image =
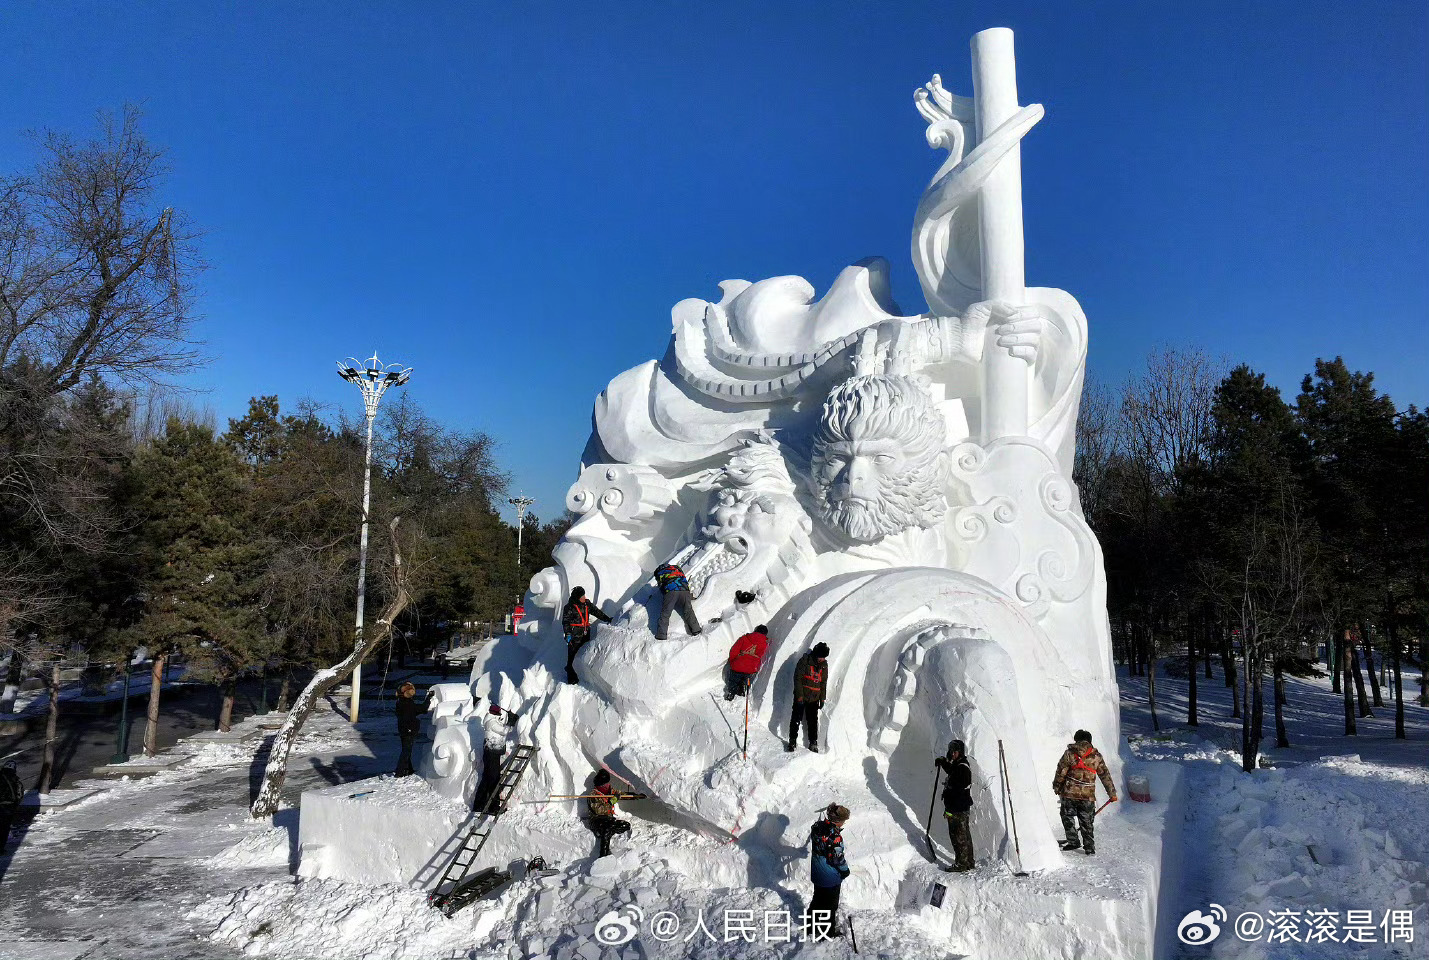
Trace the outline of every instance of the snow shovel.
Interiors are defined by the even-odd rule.
[[[1014,846],[1017,857],[1019,870],[1013,872],[1013,877],[1027,877],[1028,873],[1021,869],[1020,843],[1018,839],[1015,817],[1015,808],[1010,795],[1010,776],[1007,768],[1003,746],[1003,742],[999,739],[999,762],[1004,804],[1010,816]]]
[[[935,864],[941,865],[937,856],[937,852],[931,837],[931,824],[936,805],[941,774],[941,768],[935,767],[935,781],[927,821],[925,825],[925,840],[928,844],[931,855]]]
[[[1110,798],[1098,808],[1093,815],[1094,818],[1110,804],[1116,802],[1118,798]]]

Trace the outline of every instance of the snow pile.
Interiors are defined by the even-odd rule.
[[[340,957],[344,960],[401,960],[459,956],[487,960],[546,956],[556,960],[614,960],[620,958],[723,960],[731,956],[761,960],[792,957],[841,958],[853,955],[849,942],[800,943],[800,900],[775,889],[734,886],[709,887],[710,877],[686,872],[678,857],[670,858],[640,846],[594,862],[582,861],[552,875],[514,882],[495,899],[476,903],[448,919],[428,906],[422,893],[397,885],[376,887],[325,880],[268,883],[201,905],[188,916],[214,939],[250,954],[284,960],[291,958]],[[862,957],[902,958],[946,955],[947,944],[915,922],[880,913],[854,917]],[[596,933],[624,920],[634,920],[638,934],[628,945],[609,945],[611,933]],[[661,937],[654,934],[656,915],[664,917]]]
[[[260,867],[285,867],[289,865],[291,850],[291,835],[287,829],[274,826],[251,834],[212,858],[211,861],[215,866],[237,868]]]
[[[310,960],[316,956],[388,960],[464,955],[475,938],[474,922],[479,915],[469,912],[449,921],[430,907],[422,893],[399,886],[372,888],[318,879],[277,881],[246,889],[228,898],[215,898],[193,910],[188,918],[209,931],[214,939],[231,944],[247,955],[289,960]]]
[[[255,750],[254,746],[236,743],[208,742],[187,754],[185,766],[189,771],[201,768],[230,766],[251,763]]]

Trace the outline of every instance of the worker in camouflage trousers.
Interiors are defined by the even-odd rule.
[[[656,640],[667,640],[671,616],[678,611],[684,622],[688,635],[695,636],[703,632],[695,613],[688,579],[681,568],[671,563],[665,563],[655,569],[653,576],[662,594],[662,605],[655,633]]]
[[[585,596],[586,592],[583,587],[577,586],[572,589],[568,603],[564,607],[562,615],[562,627],[566,637],[568,655],[566,667],[566,684],[576,684],[579,680],[574,668],[574,662],[582,647],[591,640],[592,617],[602,622],[609,623],[611,619]]]
[[[972,805],[971,793],[972,775],[963,740],[954,740],[949,743],[946,757],[936,758],[936,766],[948,777],[942,793],[951,846],[954,851],[954,864],[946,870],[964,873],[975,868],[975,861],[969,825],[970,812]]]
[[[1063,851],[1072,851],[1081,848],[1089,855],[1095,854],[1095,820],[1096,779],[1100,779],[1108,795],[1108,802],[1115,802],[1118,798],[1113,780],[1102,756],[1092,743],[1091,733],[1079,729],[1074,735],[1074,742],[1068,745],[1058,765],[1052,786],[1055,793],[1061,798],[1060,815],[1066,838],[1060,845]]]
[[[825,810],[823,818],[812,825],[810,833],[811,853],[811,875],[814,891],[806,919],[815,939],[841,937],[845,934],[838,921],[841,885],[851,872],[846,860],[841,830],[850,815],[848,808],[832,802]]]
[[[610,840],[614,836],[631,832],[629,822],[615,817],[616,804],[619,800],[643,798],[644,794],[621,794],[612,789],[610,773],[603,769],[596,772],[593,780],[594,786],[587,800],[588,813],[586,824],[596,836],[598,843],[597,859],[610,854]]]
[[[789,738],[785,748],[788,753],[796,750],[801,723],[807,727],[808,750],[818,753],[818,712],[823,708],[827,692],[828,656],[830,651],[826,643],[818,642],[798,660],[795,666],[793,707]]]

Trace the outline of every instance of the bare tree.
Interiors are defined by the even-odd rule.
[[[251,815],[256,819],[271,817],[278,809],[289,756],[303,725],[322,697],[345,677],[372,651],[390,639],[395,622],[410,602],[408,573],[404,567],[397,536],[399,518],[394,518],[389,525],[392,547],[392,594],[376,622],[376,629],[356,634],[352,649],[343,660],[331,667],[318,671],[299,695],[282,726],[275,735],[261,786],[252,804]]]
[[[1271,663],[1274,677],[1277,747],[1289,747],[1283,712],[1283,657],[1306,629],[1317,563],[1314,542],[1301,502],[1288,485],[1281,484],[1264,510],[1252,510],[1244,520],[1239,567],[1213,563],[1202,568],[1212,593],[1220,597],[1224,605],[1238,610],[1242,642],[1241,697],[1245,705],[1242,717],[1242,758],[1245,771],[1256,770],[1262,733],[1263,713],[1262,689],[1266,662]]]
[[[1188,470],[1204,461],[1218,385],[1224,376],[1226,363],[1212,359],[1198,349],[1165,347],[1149,356],[1144,373],[1125,382],[1120,397],[1120,433],[1113,448],[1123,453],[1122,481],[1117,487],[1118,495],[1109,506],[1136,526],[1140,546],[1143,590],[1135,606],[1143,620],[1144,653],[1149,669],[1148,689],[1154,726],[1158,726],[1155,699],[1155,679],[1161,626],[1186,621],[1176,608],[1181,598],[1158,585],[1176,580],[1167,564],[1176,562],[1175,538],[1168,519],[1170,500],[1180,492]],[[1188,722],[1197,722],[1194,629],[1183,630],[1190,676]]]
[[[150,381],[187,370],[198,358],[189,337],[193,320],[192,281],[199,268],[192,235],[175,209],[157,207],[155,194],[168,172],[161,150],[150,144],[140,129],[140,110],[128,105],[118,117],[101,114],[99,135],[85,143],[53,130],[37,136],[43,159],[31,175],[0,179],[0,370],[24,358],[34,365],[37,385],[48,395],[71,389],[92,374]]]

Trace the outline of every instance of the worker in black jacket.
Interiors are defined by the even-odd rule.
[[[421,716],[423,711],[415,699],[416,687],[410,682],[405,682],[399,687],[396,705],[397,724],[401,747],[394,777],[404,777],[413,773],[412,754],[413,746],[421,728]]]
[[[952,740],[949,744],[946,757],[936,758],[936,766],[948,777],[942,795],[950,840],[956,859],[948,871],[965,872],[974,869],[975,863],[969,825],[969,820],[972,803],[970,790],[972,782],[970,764],[966,755],[964,741]]]
[[[610,618],[585,596],[585,587],[577,586],[572,589],[568,603],[564,607],[562,615],[562,627],[566,637],[568,653],[566,669],[566,683],[574,684],[579,682],[574,667],[574,662],[581,648],[591,640],[591,617],[609,624]]]

